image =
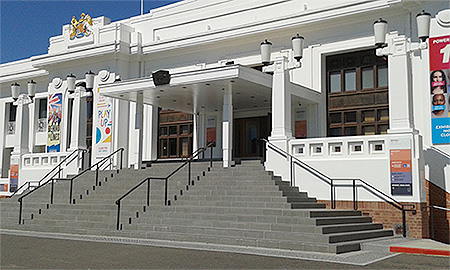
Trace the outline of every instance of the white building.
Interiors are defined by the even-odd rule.
[[[114,22],[105,17],[86,19],[84,28],[72,28],[79,20],[63,26],[61,35],[50,38],[49,53],[0,65],[0,108],[4,116],[0,121],[1,176],[2,194],[7,195],[28,182],[37,182],[60,161],[77,149],[89,149],[89,156],[85,155],[84,164],[93,163],[121,147],[125,148],[124,165],[139,168],[147,162],[181,158],[215,140],[214,157],[222,160],[225,168],[242,159],[262,157],[266,151],[266,168],[288,180],[295,178],[295,184],[320,200],[330,201],[330,187],[314,175],[298,166],[292,169],[285,151],[332,178],[360,179],[400,202],[412,203],[418,208],[442,199],[446,208],[450,206],[450,144],[449,97],[450,11],[447,1],[365,0],[248,0],[186,0],[153,10],[146,14]],[[18,82],[24,94],[27,83],[31,79],[38,84],[34,102],[27,104],[25,95],[18,99],[18,106],[13,105],[11,85]],[[419,42],[416,17],[423,9],[431,14],[430,39]],[[388,22],[385,47],[376,49],[372,24],[380,17]],[[299,65],[291,48],[291,38],[298,34],[304,37],[303,57]],[[267,39],[272,45],[271,63],[264,68],[261,62],[260,43]],[[374,210],[383,200],[362,189],[358,197]],[[344,205],[352,200],[351,187],[337,188],[334,197]],[[411,230],[413,236],[427,237],[428,220],[422,212],[421,223]],[[170,83],[160,82],[152,74],[160,70],[169,71]],[[88,70],[95,74],[93,87],[83,84]],[[442,70],[443,80],[434,82],[430,77],[433,70]],[[77,86],[73,94],[67,74],[75,74]],[[66,172],[76,172],[84,165],[80,161]],[[272,146],[265,150],[261,138],[268,138]],[[430,188],[430,194],[445,194],[438,199],[426,194]],[[448,214],[444,222],[448,228]],[[283,151],[273,151],[277,146]]]

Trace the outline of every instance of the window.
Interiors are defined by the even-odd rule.
[[[328,109],[328,136],[343,136],[385,134],[389,126],[388,80],[388,67],[386,59],[376,57],[374,50],[366,50],[358,52],[329,56],[326,59],[327,77]]]
[[[186,113],[168,110],[160,110],[159,117],[159,158],[175,158],[188,157],[192,152],[192,141],[193,119],[193,115]]]
[[[39,119],[47,118],[47,99],[45,98],[43,99],[39,99]]]

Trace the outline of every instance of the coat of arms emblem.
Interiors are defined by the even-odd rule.
[[[89,14],[82,13],[78,22],[74,15],[71,21],[71,27],[70,40],[72,40],[76,38],[80,38],[89,36],[93,33],[92,29],[93,23],[92,19]]]

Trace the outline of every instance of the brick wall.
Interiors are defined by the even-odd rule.
[[[374,223],[382,223],[384,229],[394,229],[395,233],[401,235],[402,233],[402,212],[390,204],[383,202],[358,202],[358,210],[362,211],[363,215],[371,216]],[[415,216],[412,212],[406,212],[406,221],[408,230],[407,231],[407,236],[414,238],[429,238],[429,226],[428,213],[418,210]],[[353,201],[336,201],[336,209],[353,209]],[[416,209],[423,210],[426,205],[425,203],[409,203],[415,205]],[[331,208],[330,201],[318,201],[327,205],[327,208]]]
[[[448,211],[437,210],[435,209],[433,213],[434,227],[434,239],[438,241],[446,243],[450,243],[450,212]],[[449,193],[432,183],[426,180],[427,200],[427,204],[430,205],[440,206],[441,207],[450,209],[450,193]],[[431,220],[429,226],[431,233]]]
[[[425,206],[434,205],[446,208],[450,208],[450,194],[432,183],[426,180],[427,203],[403,203],[406,204],[414,204],[418,211],[414,216],[412,212],[406,212],[406,222],[409,230],[408,235],[413,238],[431,238],[431,222],[429,210]],[[358,210],[362,211],[363,215],[371,216],[374,223],[382,223],[384,229],[394,229],[396,234],[402,234],[402,212],[393,206],[385,202],[358,202]],[[450,242],[450,211],[434,210],[433,216],[434,226],[434,240],[446,243]],[[353,201],[336,201],[336,209],[353,209]],[[318,201],[327,205],[327,208],[331,208],[330,201]]]

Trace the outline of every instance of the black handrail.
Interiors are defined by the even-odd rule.
[[[128,191],[118,199],[116,200],[117,210],[117,221],[116,226],[117,230],[120,230],[120,217],[121,201],[135,190],[142,185],[147,182],[147,188],[146,205],[150,207],[150,180],[165,180],[165,191],[164,202],[165,206],[169,206],[168,199],[168,182],[170,178],[188,164],[188,185],[191,185],[191,162],[199,155],[205,152],[209,148],[211,148],[210,155],[210,169],[213,165],[213,147],[215,146],[215,142],[210,142],[207,146],[198,149],[192,153],[186,161],[173,171],[169,175],[165,177],[148,177],[144,179]]]
[[[22,224],[22,215],[23,203],[23,199],[36,191],[40,188],[46,185],[50,182],[52,184],[50,196],[50,204],[53,204],[54,192],[54,181],[57,180],[64,180],[71,181],[70,188],[70,196],[69,203],[71,203],[72,199],[73,180],[75,179],[86,172],[90,170],[94,167],[97,166],[96,173],[96,182],[98,185],[98,171],[100,166],[104,164],[106,160],[110,159],[113,155],[120,151],[121,152],[120,165],[120,169],[122,169],[122,165],[123,155],[124,148],[120,148],[115,151],[101,160],[95,164],[79,173],[73,177],[69,179],[64,178],[60,178],[60,173],[57,178],[56,175],[53,176],[44,183],[31,191],[21,196],[18,200],[20,205],[19,210],[19,224]],[[110,165],[112,165],[112,160],[110,160]]]
[[[365,181],[361,179],[357,178],[332,178],[328,176],[302,161],[296,157],[292,155],[265,139],[261,139],[266,143],[266,145],[270,147],[276,152],[290,158],[290,174],[291,186],[295,186],[295,171],[294,165],[296,164],[309,172],[313,175],[317,177],[322,177],[322,180],[330,186],[331,208],[334,209],[336,208],[336,199],[335,192],[336,184],[334,184],[334,181],[352,180],[353,194],[353,198],[354,210],[358,210],[357,199],[357,188],[356,181],[359,181],[366,186],[362,186],[367,190],[370,190],[366,187],[368,187],[372,190],[371,193],[375,193],[373,194],[398,209],[402,211],[403,236],[406,237],[406,212],[410,211],[416,214],[415,205],[411,204],[403,204],[397,201],[393,198]],[[383,196],[376,194],[377,192]],[[405,207],[413,207],[409,209]]]
[[[96,170],[95,184],[97,187],[99,182],[98,177],[98,173],[102,165],[103,166],[109,159],[109,165],[107,165],[106,168],[109,166],[111,170],[112,169],[113,161],[112,157],[119,152],[120,152],[120,164],[118,167],[117,171],[121,170],[123,167],[123,156],[124,148],[119,148],[113,152],[96,163],[78,174],[70,179],[70,189],[69,200],[69,204],[72,204],[73,200],[72,201],[73,195],[73,181],[85,173],[92,170],[95,166],[96,167],[95,172]]]
[[[433,209],[435,209],[445,211],[450,211],[450,209],[434,205],[428,205],[430,206],[425,206],[422,211],[428,211],[428,209],[430,209],[430,213],[431,227],[431,239],[434,239],[434,213]]]
[[[78,157],[78,152],[82,152],[84,153],[88,151],[85,149],[76,149],[67,156],[61,161],[51,170],[46,174],[37,182],[37,186],[41,186],[42,182],[54,171],[58,168],[59,168],[57,172],[54,174],[58,174],[59,178],[61,174],[61,171],[65,168],[61,168],[62,164],[66,162],[66,166],[72,162],[76,158],[74,157]],[[23,184],[16,190],[10,195],[6,196],[10,198],[19,192],[23,187],[27,186],[28,187],[24,190],[31,188],[31,183],[32,182],[28,181],[27,182]],[[71,160],[67,162],[65,161],[72,157],[72,159]],[[54,175],[50,178],[52,178],[56,175]],[[77,155],[73,154],[77,153]]]

